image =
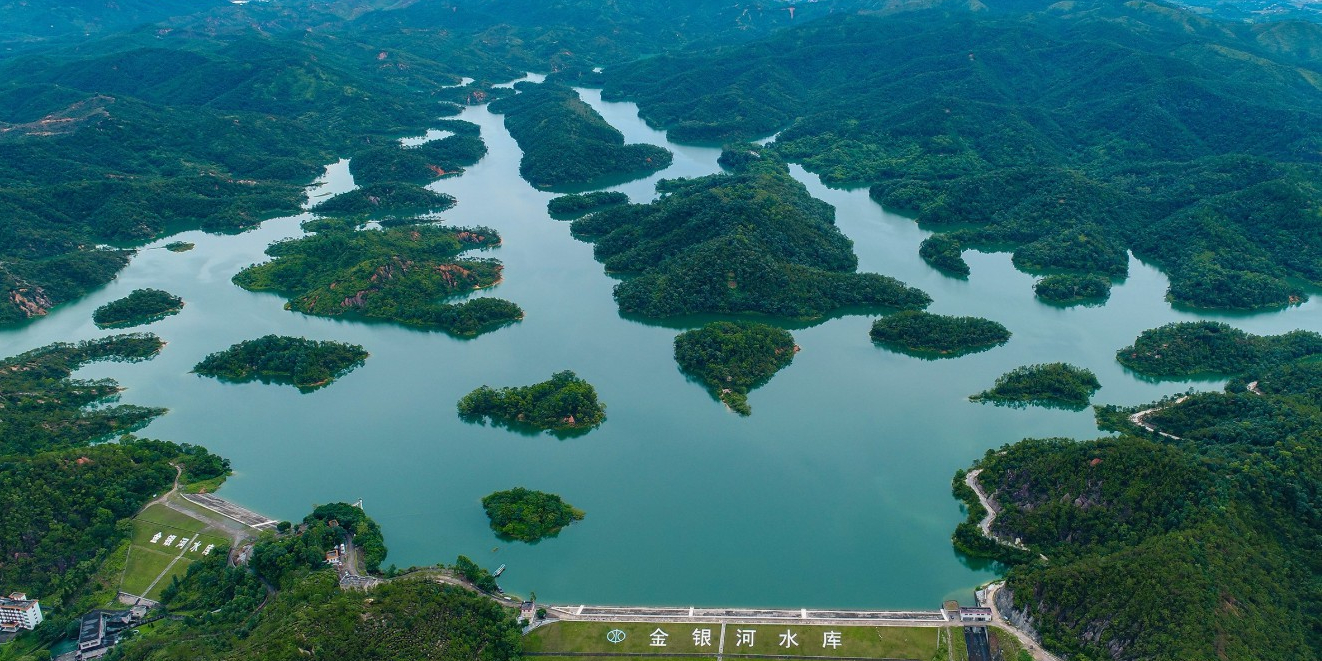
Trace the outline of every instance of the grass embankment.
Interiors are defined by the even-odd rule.
[[[779,624],[726,624],[723,657],[744,655],[805,657],[818,656],[893,659],[930,659],[938,648],[938,627],[844,627]],[[667,654],[715,654],[721,645],[721,625],[717,623],[681,623],[559,622],[539,628],[525,638],[524,652],[542,655],[554,654],[557,658],[572,658],[584,654],[647,654],[650,661],[657,661]],[[711,629],[710,645],[696,645],[694,630]],[[739,645],[737,630],[754,631],[752,645]],[[840,647],[822,645],[828,632],[840,632]],[[617,628],[625,633],[625,638],[615,645],[607,640],[607,632]],[[652,646],[652,634],[659,629],[667,634],[664,646]],[[783,634],[793,635],[795,644],[785,647]]]
[[[208,524],[160,504],[149,507],[132,520],[133,535],[120,586],[120,591],[157,600],[162,590],[169,585],[171,575],[182,576],[192,562],[202,557],[209,544],[219,546],[229,544],[225,537],[214,534]],[[181,541],[192,539],[182,550],[178,545]],[[176,536],[167,547],[164,542],[172,535]],[[158,532],[160,536],[156,542],[151,542]],[[179,561],[169,566],[177,556]]]

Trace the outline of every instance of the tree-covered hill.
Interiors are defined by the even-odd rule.
[[[529,183],[540,188],[561,188],[586,185],[603,178],[636,175],[642,176],[670,165],[674,155],[664,148],[648,144],[626,144],[623,134],[604,120],[599,113],[581,100],[573,89],[554,83],[522,83],[517,86],[519,93],[494,102],[490,106],[491,111],[505,115],[505,125],[522,150],[520,173]]]
[[[1316,358],[1274,350],[1279,338],[1249,336],[1215,328],[1229,342],[1246,343],[1268,353],[1235,368],[1243,374],[1230,382],[1224,392],[1202,392],[1135,407],[1097,406],[1098,426],[1123,436],[1082,442],[1063,439],[1027,440],[988,453],[976,464],[979,482],[1000,507],[992,529],[1001,539],[1022,539],[1028,554],[978,542],[966,523],[955,536],[963,549],[1015,562],[1007,577],[1008,591],[999,605],[1038,631],[1047,647],[1080,659],[1316,659],[1322,657],[1322,582],[1322,371]],[[1172,335],[1166,343],[1176,355],[1189,355]],[[976,505],[970,490],[960,497]]]
[[[1030,3],[975,13],[951,9],[893,15],[834,17],[740,46],[654,57],[605,71],[606,96],[635,100],[645,118],[680,140],[747,139],[781,130],[774,149],[833,183],[873,183],[872,196],[887,206],[911,211],[945,243],[923,254],[948,271],[968,271],[957,252],[981,246],[1014,244],[1016,265],[1029,270],[1064,270],[1115,277],[1126,272],[1126,248],[1161,267],[1171,278],[1170,298],[1177,303],[1209,307],[1256,308],[1288,305],[1304,295],[1291,279],[1322,283],[1322,142],[1322,71],[1315,56],[1322,44],[1322,26],[1281,27],[1217,23],[1173,7],[1151,3]]]
[[[288,308],[308,314],[390,320],[399,323],[443,330],[456,335],[474,335],[523,318],[521,308],[510,302],[490,297],[476,298],[458,304],[444,301],[496,283],[503,267],[496,259],[459,257],[467,251],[499,245],[500,238],[494,231],[484,228],[443,228],[432,224],[356,231],[347,223],[327,219],[316,224],[317,234],[272,244],[267,250],[273,261],[250,266],[234,276],[234,283],[251,291],[274,291],[290,298]]]
[[[654,318],[708,312],[730,313],[757,312],[794,318],[816,318],[847,306],[881,306],[897,308],[924,308],[930,301],[926,294],[887,276],[855,272],[857,261],[851,242],[834,225],[834,208],[810,196],[804,186],[790,176],[786,165],[769,155],[750,162],[734,173],[659,182],[660,198],[653,203],[610,208],[576,220],[571,227],[576,236],[595,242],[594,254],[609,272],[633,275],[615,288],[615,297],[622,311]]]
[[[245,33],[219,38],[167,30],[121,34],[73,49],[54,49],[0,61],[0,208],[0,289],[0,324],[35,317],[108,281],[127,261],[129,253],[97,247],[140,243],[168,231],[195,228],[226,232],[250,227],[270,217],[299,212],[304,186],[335,157],[433,127],[438,115],[456,112],[457,107],[434,100],[426,90],[458,82],[457,71],[513,73],[480,52],[452,44],[453,53],[433,46],[435,61],[399,51],[381,61],[381,49],[348,37],[298,33],[277,35]],[[465,158],[477,148],[468,144]]]

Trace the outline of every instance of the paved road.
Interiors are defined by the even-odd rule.
[[[549,613],[559,619],[568,621],[667,622],[754,623],[795,623],[799,624],[853,626],[865,625],[880,626],[946,626],[950,623],[942,610],[915,610],[893,611],[728,608],[698,608],[638,607],[553,605],[546,607]]]
[[[1029,550],[1021,543],[1016,543],[1003,540],[992,533],[990,528],[997,514],[997,508],[986,493],[977,479],[983,469],[979,468],[966,473],[965,483],[973,489],[987,513],[979,524],[983,535],[1001,544],[1022,550]]]
[[[1035,640],[1003,618],[996,604],[996,593],[1005,586],[1002,580],[989,585],[986,589],[986,605],[992,609],[993,615],[993,623],[1001,626],[1012,633],[1029,652],[1036,661],[1060,661],[1060,659],[1040,647]]]

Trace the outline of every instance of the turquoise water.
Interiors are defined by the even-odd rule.
[[[963,516],[948,490],[952,474],[988,450],[1027,436],[1097,436],[1091,412],[1001,408],[966,401],[1004,372],[1027,363],[1064,360],[1093,369],[1103,384],[1098,403],[1138,404],[1178,391],[1219,387],[1219,382],[1151,383],[1130,376],[1113,359],[1143,329],[1200,315],[1174,310],[1163,299],[1167,280],[1138,261],[1104,307],[1061,309],[1036,302],[1030,276],[1013,270],[1008,254],[969,254],[970,279],[947,279],[921,262],[916,249],[926,234],[910,220],[884,211],[860,191],[831,190],[795,167],[814,195],[836,206],[838,226],[855,241],[861,269],[893,275],[932,294],[936,313],[981,315],[1005,323],[1015,335],[1004,347],[954,360],[927,361],[878,349],[868,340],[869,316],[845,316],[793,331],[802,350],[790,366],[751,396],[752,417],[734,416],[677,370],[671,352],[676,328],[621,318],[610,295],[613,282],[565,223],[548,219],[544,205],[553,195],[534,190],[517,176],[519,151],[496,117],[475,106],[461,116],[480,125],[491,153],[463,175],[433,184],[460,202],[443,216],[452,224],[485,224],[500,231],[505,244],[490,254],[507,264],[503,284],[477,294],[514,300],[528,312],[524,322],[469,340],[388,325],[312,318],[285,311],[281,297],[240,291],[229,279],[275,240],[298,235],[300,217],[272,220],[245,234],[218,237],[191,231],[152,243],[111,285],[28,326],[0,333],[0,350],[5,356],[54,341],[104,336],[89,320],[93,308],[143,286],[164,288],[186,299],[184,312],[147,327],[169,343],[150,363],[89,365],[80,376],[117,378],[127,388],[122,401],[171,409],[143,434],[204,445],[230,458],[237,472],[219,494],[275,518],[299,519],[316,503],[360,498],[386,531],[391,561],[401,566],[449,562],[461,552],[488,566],[508,565],[503,587],[554,602],[845,607],[932,607],[995,576],[989,567],[962,561],[949,546],[949,534]],[[595,384],[609,412],[606,424],[584,437],[563,440],[462,423],[454,402],[476,386],[529,384],[570,368]],[[361,343],[372,353],[365,365],[327,388],[309,394],[261,383],[229,385],[188,373],[203,355],[269,332]],[[588,515],[556,538],[534,545],[500,542],[489,530],[478,500],[489,492],[519,485],[558,493]],[[583,96],[632,141],[665,145],[677,155],[670,169],[617,187],[636,201],[651,199],[655,179],[716,172],[716,149],[674,145],[639,120],[632,103],[603,103],[593,90]],[[1257,334],[1322,327],[1320,307],[1312,302],[1284,311],[1226,319]],[[332,165],[319,194],[353,186],[343,161]],[[175,239],[197,243],[193,251],[175,254],[157,247]]]

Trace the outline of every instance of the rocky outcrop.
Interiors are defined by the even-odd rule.
[[[44,316],[55,304],[41,287],[26,287],[10,290],[8,298],[11,304],[20,309],[26,317]]]
[[[1041,637],[1036,628],[1034,619],[1029,613],[1027,609],[1016,609],[1014,602],[1014,592],[1008,586],[996,591],[994,599],[996,608],[1002,618],[1011,625],[1028,635],[1036,642],[1041,643]]]

